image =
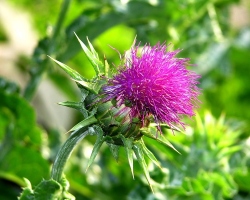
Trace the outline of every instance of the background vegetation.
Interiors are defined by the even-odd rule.
[[[132,179],[125,153],[121,152],[119,163],[113,159],[108,149],[103,147],[92,167],[85,174],[86,164],[95,138],[88,137],[80,144],[71,157],[65,172],[66,176],[70,183],[70,191],[78,199],[157,199],[162,200],[167,199],[218,200],[222,199],[245,200],[250,199],[250,113],[249,109],[250,97],[249,71],[250,63],[250,5],[248,1],[226,0],[180,0],[176,1],[158,0],[73,0],[42,0],[9,0],[8,2],[0,1],[0,164],[0,199],[16,199],[25,185],[24,177],[30,180],[33,186],[37,185],[41,180],[49,178],[50,169],[58,149],[67,136],[66,131],[80,120],[80,114],[69,110],[46,100],[51,99],[60,101],[77,100],[80,96],[76,87],[72,82],[46,55],[53,57],[65,63],[78,71],[87,78],[93,77],[94,72],[80,48],[74,32],[84,41],[88,37],[98,51],[101,58],[104,54],[109,62],[118,65],[120,60],[117,51],[123,53],[129,49],[135,37],[141,44],[163,42],[170,43],[169,49],[183,49],[180,56],[191,58],[192,70],[202,75],[200,82],[202,104],[194,120],[185,119],[190,126],[183,133],[174,133],[165,131],[166,136],[181,154],[151,141],[145,143],[161,162],[163,169],[161,170],[148,161],[150,174],[154,182],[155,194],[152,194],[139,166],[135,165],[135,180]],[[7,10],[15,9],[29,17],[34,38],[26,38],[25,27],[17,23],[19,18],[10,19]],[[34,48],[30,44],[35,41],[37,43],[31,56],[27,48]],[[17,41],[17,47],[12,43],[20,34],[24,36]],[[16,23],[10,32],[11,22]],[[17,52],[18,47],[24,50]]]

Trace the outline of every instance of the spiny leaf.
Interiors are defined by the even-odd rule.
[[[133,179],[134,179],[133,163],[133,148],[132,150],[133,144],[133,138],[126,138],[122,135],[121,134],[121,138],[123,142],[127,155],[131,171]]]
[[[95,123],[96,121],[97,123],[97,119],[93,116],[91,116],[83,120],[77,124],[72,128],[67,132],[69,132],[77,130]]]
[[[88,112],[83,103],[84,102],[73,102],[68,101],[64,102],[60,102],[57,104],[68,107],[73,108],[79,111],[83,114],[84,118],[87,118],[88,116]]]
[[[80,81],[85,79],[85,78],[81,76],[78,72],[69,67],[63,63],[49,56],[48,57],[58,64],[68,75],[75,80],[76,80]]]
[[[63,178],[60,183],[52,179],[48,180],[42,180],[33,190],[29,181],[30,180],[25,179],[25,181],[27,185],[27,187],[25,187],[20,197],[17,198],[20,200],[42,200],[46,199],[47,200],[64,199],[71,200],[75,200],[75,197],[67,191],[69,189],[69,185],[68,181],[64,178]]]
[[[89,93],[89,91],[85,89],[82,85],[78,84],[77,85],[81,92],[81,101],[79,102],[64,102],[60,104],[66,106],[79,110],[77,111],[79,111],[83,114],[84,118],[87,118],[89,115],[88,111],[85,106],[85,100]]]
[[[116,161],[118,161],[119,156],[119,152],[120,146],[110,143],[107,143],[108,146],[112,154]]]
[[[110,67],[107,60],[105,56],[104,57],[104,63],[105,73],[105,77],[111,78],[112,76],[111,72]]]
[[[23,190],[20,196],[21,197],[18,197],[19,200],[23,200],[27,199],[31,200],[35,200],[34,196],[34,192],[32,188],[32,186],[29,180],[25,178],[24,179],[26,186],[27,187],[23,188]]]
[[[89,91],[85,89],[85,88],[80,85],[78,85],[79,90],[80,88],[81,94],[81,102],[84,102],[89,93]]]
[[[140,145],[138,144],[139,142],[135,143],[134,142],[133,149],[135,154],[137,158],[138,162],[142,168],[145,176],[147,180],[152,191],[153,193],[153,190],[150,177],[147,167],[147,165],[144,158],[143,150],[142,150]]]
[[[31,183],[27,178],[23,178],[27,188],[32,189],[32,187]]]
[[[95,50],[93,46],[89,40],[87,36],[87,38],[88,44],[92,53],[95,58],[99,59],[98,54]],[[79,37],[75,34],[78,40],[79,40]]]
[[[52,179],[50,180],[44,180],[37,186],[36,187],[34,191],[35,199],[42,199],[40,198],[48,199],[59,198],[60,194],[62,191],[62,187],[59,183]]]
[[[140,142],[141,148],[142,148],[144,152],[150,160],[154,162],[154,164],[156,164],[161,170],[161,165],[160,164],[152,152],[148,149],[144,143],[144,142],[141,138],[141,144]]]
[[[60,63],[62,62],[56,60],[49,56],[48,57],[50,58],[60,66],[74,81],[79,83],[87,89],[95,93],[96,93],[94,89],[94,86],[92,82],[86,79],[82,76],[76,71],[69,67],[63,63]]]
[[[145,136],[155,140],[162,144],[163,144],[170,147],[174,150],[180,154],[180,152],[176,149],[175,148],[163,135],[164,134],[158,134],[158,136],[152,134],[152,132],[156,132],[153,130],[152,131],[152,127],[149,131],[149,128],[142,128],[140,129],[142,134]]]
[[[103,133],[102,129],[98,126],[95,126],[94,129],[97,135],[97,139],[95,143],[90,157],[87,165],[86,172],[93,162],[99,151],[99,150],[106,138],[104,136],[103,138]]]
[[[72,108],[79,110],[81,107],[81,103],[79,102],[73,102],[68,101],[64,102],[60,102],[57,104],[64,106]]]
[[[98,94],[99,90],[101,89],[102,85],[106,83],[107,82],[103,79],[99,79],[99,80],[94,81],[90,83],[85,81],[73,80],[84,87],[89,89],[91,91],[96,94]]]
[[[95,71],[98,76],[104,75],[104,67],[103,63],[99,60],[97,52],[95,51],[92,45],[87,38],[88,42],[88,43],[90,47],[91,51],[87,48],[87,47],[79,38],[76,34],[75,34],[84,52],[88,58],[92,65]]]
[[[160,125],[159,123],[160,127],[173,130],[175,131],[182,132],[177,126],[171,125],[171,127],[166,124],[162,123]],[[150,123],[150,126],[157,127],[158,125],[159,124],[154,123]]]

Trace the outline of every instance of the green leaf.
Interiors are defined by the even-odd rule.
[[[88,111],[85,109],[84,104],[83,102],[73,102],[68,101],[64,102],[60,102],[57,104],[68,107],[75,109],[79,111],[83,114],[84,118],[87,118],[88,116]]]
[[[24,184],[22,180],[23,177],[27,177],[33,184],[37,184],[43,177],[45,178],[49,176],[49,162],[43,157],[42,152],[42,148],[45,147],[44,140],[45,136],[43,132],[36,124],[35,113],[29,103],[17,94],[10,94],[3,92],[0,87],[0,131],[0,153],[0,176],[5,179],[16,183],[22,185]],[[32,172],[35,166],[36,170],[36,177]]]
[[[19,181],[21,178],[26,177],[30,179],[33,184],[36,184],[43,178],[49,177],[49,166],[48,161],[45,160],[40,153],[31,148],[24,147],[20,145],[16,144],[16,145],[12,146],[11,150],[8,150],[3,158],[4,160],[5,161],[1,161],[0,168],[0,177],[4,178],[10,181],[12,181],[18,184],[23,185],[23,183]],[[36,175],[35,177],[33,173],[34,169],[36,169]],[[22,163],[21,165],[18,163]]]
[[[60,66],[74,81],[80,84],[87,89],[95,93],[98,93],[95,90],[95,88],[99,88],[95,85],[97,84],[94,84],[90,81],[86,79],[82,76],[76,71],[69,67],[63,63],[52,58],[53,57],[47,56],[50,58]]]
[[[99,90],[101,89],[102,85],[106,83],[106,80],[104,79],[100,79],[96,80],[93,80],[93,82],[91,84],[85,81],[83,81],[73,80],[75,81],[79,84],[93,92],[93,93],[98,94]]]
[[[32,186],[29,180],[25,178],[24,179],[26,186],[27,187],[24,187],[20,197],[17,198],[20,200],[35,200],[33,188],[32,190]]]
[[[91,50],[91,52],[87,47],[79,38],[76,34],[75,34],[84,52],[88,58],[92,65],[95,71],[97,76],[101,76],[105,74],[105,71],[104,64],[99,60],[98,55],[94,48],[88,39],[87,37],[87,40]]]
[[[79,110],[81,107],[81,103],[79,102],[73,102],[68,101],[64,102],[60,102],[57,104],[64,106],[72,108]]]
[[[74,131],[70,136],[65,142],[62,146],[58,152],[51,171],[51,178],[57,181],[61,181],[63,177],[63,171],[66,164],[69,158],[77,144],[90,133],[88,131],[90,124],[91,126],[92,120],[90,123],[85,126]]]
[[[112,73],[111,72],[110,67],[106,58],[107,57],[104,57],[104,61],[105,75],[104,73],[105,77],[110,78],[112,77]]]
[[[91,125],[97,122],[97,120],[93,115],[91,116],[90,116],[87,118],[83,120],[70,129],[68,132],[74,131],[80,129]]]
[[[56,60],[53,58],[49,56],[48,57],[58,64],[69,76],[70,74],[70,77],[74,80],[82,81],[83,80],[88,81],[83,77],[76,71],[69,67],[63,63],[57,60]]]
[[[64,199],[71,200],[75,200],[75,197],[66,191],[64,187],[59,183],[52,179],[48,180],[44,180],[39,183],[32,191],[32,189],[29,182],[26,179],[26,182],[28,185],[23,191],[20,197],[19,196],[19,200],[56,200],[54,199],[61,200],[66,200]]]
[[[150,177],[147,167],[147,165],[145,161],[143,151],[140,144],[139,143],[141,142],[137,141],[139,142],[134,143],[133,148],[135,154],[137,158],[137,160],[143,170],[145,176],[150,187],[153,193],[153,190]]]
[[[121,134],[121,138],[123,142],[125,150],[126,150],[126,155],[127,153],[128,160],[132,175],[133,179],[134,179],[133,161],[133,143],[134,139],[132,138],[126,138],[122,135]]]
[[[249,179],[250,181],[250,171],[249,169],[245,169],[243,170],[241,168],[237,169],[234,173],[234,179],[238,186],[241,191],[244,191],[249,192],[250,190]]]
[[[106,139],[107,138],[103,137],[103,133],[102,129],[98,126],[94,126],[95,134],[96,132],[97,137],[96,141],[92,150],[92,152],[87,165],[86,171],[87,171],[89,167],[90,167],[98,153],[100,148],[101,147],[103,143]]]
[[[162,129],[163,128],[167,129],[171,129],[173,131],[182,132],[184,131],[180,131],[182,130],[177,127],[178,126],[171,125],[171,127],[166,124],[162,123],[160,124],[159,125]],[[155,127],[159,126],[157,125],[159,124],[154,123],[150,123],[150,126]]]
[[[120,146],[110,143],[107,143],[108,146],[112,154],[116,161],[118,161],[119,157],[119,152]]]
[[[175,149],[175,147],[162,135],[164,134],[158,134],[156,128],[150,127],[148,128],[142,128],[140,129],[142,134],[147,137],[157,141],[160,142],[160,143],[172,148],[174,150],[180,154],[181,153],[177,151],[179,150]],[[154,134],[151,133],[156,133]]]
[[[90,92],[85,89],[79,84],[78,85],[79,90],[80,88],[81,94],[81,101],[79,102],[72,102],[68,101],[64,102],[59,102],[58,104],[63,106],[67,106],[68,107],[73,108],[79,111],[83,114],[84,118],[87,118],[89,115],[88,111],[85,107],[85,100],[89,93]],[[93,110],[90,112],[90,116],[92,112],[93,115]]]
[[[151,161],[153,161],[153,163],[159,167],[161,170],[161,165],[158,161],[154,155],[146,146],[143,140],[141,138],[140,142],[141,140],[140,146],[141,144],[141,148],[142,148],[144,152]]]

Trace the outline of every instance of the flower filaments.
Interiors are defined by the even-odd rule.
[[[106,101],[114,99],[117,101],[117,106],[126,105],[131,109],[129,114],[131,119],[135,117],[140,119],[143,124],[152,116],[157,124],[164,123],[168,124],[172,128],[177,125],[185,126],[181,119],[183,115],[192,116],[194,115],[194,109],[198,102],[197,97],[199,94],[199,90],[197,86],[199,76],[186,68],[189,60],[188,58],[176,58],[175,56],[181,50],[170,51],[166,51],[167,46],[164,44],[160,45],[159,43],[154,46],[145,45],[142,49],[140,56],[138,54],[138,45],[131,48],[130,58],[127,58],[117,74],[109,80],[107,85],[103,87],[103,91],[106,96]]]

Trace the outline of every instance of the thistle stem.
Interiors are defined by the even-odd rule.
[[[62,177],[64,168],[66,163],[74,149],[78,142],[82,140],[83,138],[89,134],[88,129],[89,126],[97,122],[96,118],[93,116],[91,117],[86,119],[86,125],[83,127],[74,131],[66,141],[60,149],[57,155],[54,163],[52,169],[51,174],[51,178],[58,182],[60,182],[60,181]]]
[[[51,37],[45,43],[45,40],[41,40],[36,48],[38,51],[35,50],[32,58],[31,69],[30,74],[31,72],[31,77],[28,83],[25,88],[24,93],[23,95],[26,100],[30,101],[33,97],[42,79],[42,77],[47,71],[50,66],[48,62],[48,59],[44,59],[40,60],[46,55],[50,55],[56,52],[55,46],[56,47],[58,42],[62,42],[61,41],[57,41],[58,39],[57,38],[60,33],[64,21],[71,2],[71,0],[64,0],[62,3],[61,10]]]
[[[57,20],[54,30],[53,34],[52,39],[55,39],[61,30],[62,26],[63,23],[67,12],[69,8],[69,6],[71,2],[71,0],[64,0],[62,4],[58,19]]]

